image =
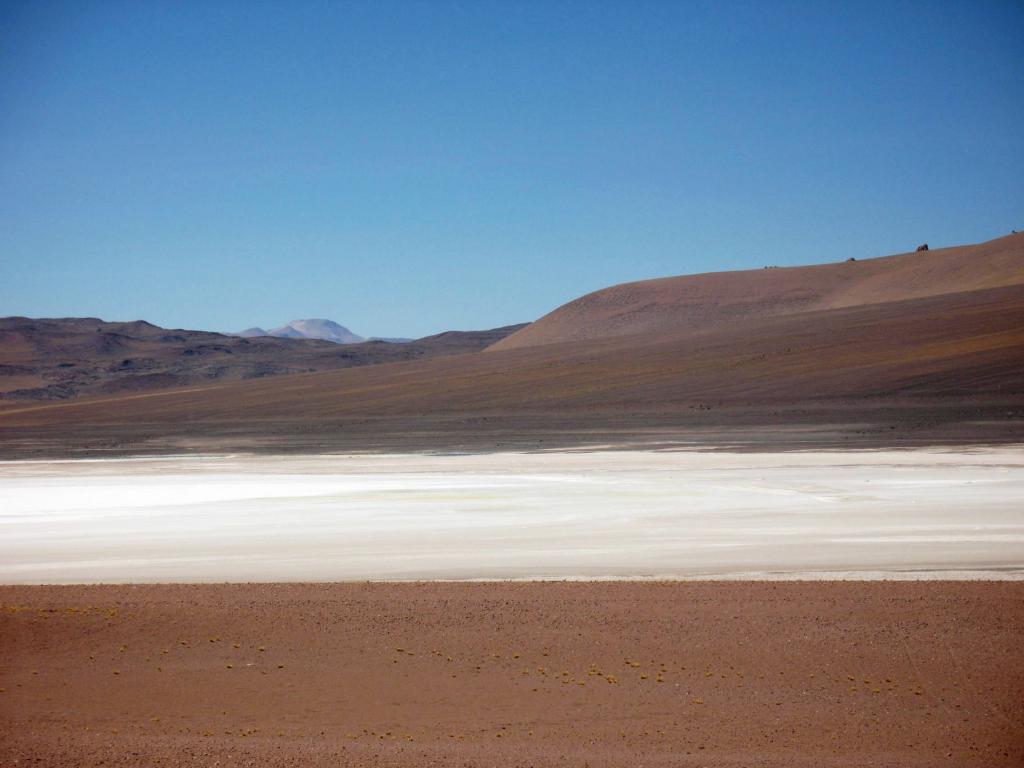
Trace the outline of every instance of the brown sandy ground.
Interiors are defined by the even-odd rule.
[[[0,765],[504,766],[1003,766],[1024,765],[1024,583],[940,582],[475,583],[0,587]]]

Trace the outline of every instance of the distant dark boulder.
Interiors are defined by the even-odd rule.
[[[927,243],[924,243],[916,248],[916,252],[928,251],[929,247]]]

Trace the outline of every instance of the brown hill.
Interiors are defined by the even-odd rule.
[[[222,447],[315,450],[363,448],[475,448],[565,443],[628,442],[636,436],[658,434],[678,443],[697,433],[744,443],[769,441],[805,444],[816,429],[831,444],[853,439],[855,444],[1024,440],[1024,287],[1013,286],[760,318],[699,331],[675,331],[531,347],[151,393],[27,407],[11,403],[0,411],[0,441],[8,455],[52,445],[116,451]]]
[[[268,337],[244,338],[203,331],[165,329],[143,321],[112,323],[93,318],[37,319],[10,317],[0,319],[0,400],[29,401],[61,400],[86,395],[132,393],[229,380],[257,379],[277,375],[335,369],[477,351],[523,326],[484,331],[448,332],[406,344],[371,342],[341,346],[327,341]]]
[[[490,349],[502,350],[607,337],[702,329],[722,324],[803,312],[881,303],[981,289],[1024,284],[1024,234],[1014,234],[980,244],[911,253],[873,259],[803,267],[765,269],[671,277],[624,284],[597,291],[563,305],[522,330],[494,344]]]
[[[282,450],[490,448],[664,440],[675,443],[708,439],[720,444],[897,444],[1024,441],[1024,234],[978,245],[833,265],[672,278],[617,287],[583,298],[494,344],[514,327],[473,334],[442,334],[405,345],[333,345],[307,351],[325,366],[347,368],[253,380],[213,382],[197,377],[188,386],[166,391],[116,392],[65,403],[36,405],[0,399],[0,454],[229,448]],[[203,371],[193,360],[244,360],[247,353],[222,348],[225,337],[164,331],[143,323],[98,332],[87,324],[68,340],[41,339],[17,334],[0,346],[10,358],[31,353],[55,363],[70,345],[89,358],[128,362],[134,341],[184,334],[174,359],[191,358],[188,371]],[[316,343],[267,338],[270,344]],[[230,339],[240,346],[260,340]]]

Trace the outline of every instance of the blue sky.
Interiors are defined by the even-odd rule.
[[[1024,227],[1024,4],[1018,1],[802,3],[486,2],[317,3],[311,2],[0,2],[0,314],[146,319],[165,326],[231,330],[307,317],[330,317],[365,335],[419,336],[451,328],[481,328],[529,320],[583,293],[622,281],[690,272],[831,261],[988,239]]]

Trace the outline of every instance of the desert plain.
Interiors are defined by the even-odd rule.
[[[1024,768],[1024,0],[890,3],[459,0],[0,2],[0,768]]]
[[[107,766],[1010,766],[1024,763],[1024,235],[1016,233],[986,243],[861,261],[660,279],[616,286],[581,297],[526,326],[431,337],[404,351],[370,345],[351,352],[301,340],[256,341],[87,318],[8,319],[0,334],[0,760],[0,765]]]
[[[1011,766],[1024,761],[1024,581],[1024,451],[1006,448],[803,452],[587,451],[457,455],[235,456],[0,463],[0,581],[0,730],[5,765],[698,766]]]
[[[1024,760],[1020,713],[1024,692],[1024,586],[1019,582],[714,582],[348,583],[1,587],[0,731],[4,765],[499,766],[1016,766]]]

